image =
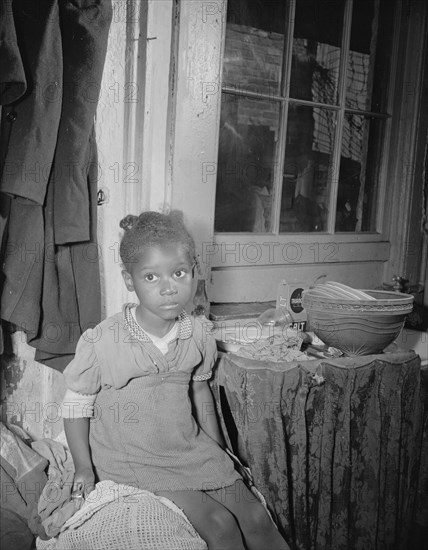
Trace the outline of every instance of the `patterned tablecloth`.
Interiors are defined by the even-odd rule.
[[[361,357],[310,361],[295,363],[271,363],[245,359],[232,354],[225,354],[220,357],[214,384],[221,420],[231,447],[241,460],[251,468],[256,486],[263,494],[278,525],[292,547],[301,550],[342,550],[423,549],[421,533],[428,537],[428,369],[421,369],[419,356],[411,351]]]

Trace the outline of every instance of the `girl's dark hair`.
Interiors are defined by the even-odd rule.
[[[168,214],[164,214],[152,211],[142,212],[139,216],[132,215],[128,215],[120,221],[120,226],[124,231],[120,246],[120,256],[127,271],[138,259],[139,252],[146,247],[159,246],[181,245],[187,251],[191,264],[195,258],[195,244],[193,238],[185,226],[183,221],[183,217],[181,211],[172,211]]]

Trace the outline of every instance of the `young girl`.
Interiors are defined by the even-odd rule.
[[[168,498],[183,510],[210,549],[284,550],[289,548],[260,503],[246,487],[228,455],[218,426],[212,394],[208,383],[216,357],[216,344],[199,319],[188,316],[183,308],[190,299],[195,257],[194,241],[176,213],[165,215],[148,211],[138,216],[127,216],[120,223],[125,232],[119,249],[124,268],[122,272],[127,289],[136,293],[139,304],[125,304],[122,312],[109,318],[83,334],[78,344],[75,357],[64,372],[68,389],[62,405],[72,402],[69,418],[64,419],[65,431],[75,466],[74,486],[83,485],[86,495],[93,489],[95,480],[109,480],[138,487]]]

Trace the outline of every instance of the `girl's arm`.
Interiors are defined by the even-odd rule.
[[[73,460],[75,468],[74,485],[74,489],[80,484],[83,485],[85,497],[94,487],[94,482],[95,478],[91,459],[89,443],[89,418],[80,418],[72,419],[64,418],[64,428],[68,444]]]
[[[194,415],[199,425],[206,433],[210,437],[219,444],[223,448],[227,447],[221,431],[218,420],[216,407],[211,389],[207,381],[193,381],[191,387],[191,396],[194,409]]]

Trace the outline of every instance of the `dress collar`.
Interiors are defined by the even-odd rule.
[[[137,307],[138,304],[132,303],[124,304],[123,311],[123,315],[125,323],[125,326],[133,336],[139,341],[151,343],[152,341],[148,335],[135,320],[131,312],[132,308]],[[185,310],[182,310],[178,318],[179,324],[178,337],[181,339],[186,339],[191,337],[193,330],[191,319]]]

